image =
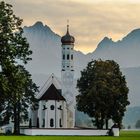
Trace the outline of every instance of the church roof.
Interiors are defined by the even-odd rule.
[[[61,90],[56,89],[56,87],[52,84],[46,91],[39,100],[65,100],[65,99],[61,94]]]
[[[65,45],[74,44],[75,40],[75,38],[69,34],[69,25],[67,25],[67,30],[66,35],[64,35],[61,39],[62,44]]]
[[[45,83],[38,94],[37,94],[36,98],[39,99],[41,98],[50,87],[52,84],[54,85],[56,89],[60,91],[61,90],[61,85],[60,81],[56,78],[54,74],[51,74],[51,75]],[[62,92],[60,92],[60,93],[61,93]]]

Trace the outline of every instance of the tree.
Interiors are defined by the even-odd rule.
[[[122,74],[120,70],[119,66],[115,61],[111,60],[101,61],[103,60],[96,60],[88,63],[87,67],[82,72],[81,70],[81,75],[80,79],[78,79],[77,83],[77,87],[80,93],[77,97],[77,110],[82,111],[87,114],[91,117],[94,117],[93,123],[98,129],[102,129],[104,125],[105,123],[106,125],[106,129],[108,129],[108,120],[111,119],[120,126],[121,126],[123,115],[124,117],[124,113],[126,110],[126,106],[129,105],[128,96],[128,88],[126,84],[125,78]]]
[[[128,125],[128,129],[131,129],[131,125]]]
[[[140,120],[137,120],[136,124],[135,125],[136,128],[139,129],[140,129]]]
[[[24,65],[30,60],[31,60],[30,56],[32,52],[29,48],[29,43],[28,45],[26,38],[22,37],[23,31],[23,30],[21,26],[22,22],[20,18],[15,16],[12,9],[12,5],[6,3],[2,1],[3,2],[0,2],[0,51],[0,69],[1,67],[0,76],[0,102],[1,118],[5,123],[9,122],[9,121],[11,117],[14,121],[14,133],[19,135],[20,131],[20,121],[26,120],[28,119],[28,115],[27,108],[28,108],[30,103],[36,101],[34,94],[38,91],[37,88],[36,84],[32,82],[31,76],[28,71],[24,68]]]

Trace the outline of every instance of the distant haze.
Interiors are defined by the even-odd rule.
[[[119,41],[115,42],[111,39],[107,37],[104,37],[97,46],[97,49],[91,53],[85,56],[82,52],[78,51],[74,51],[74,60],[75,80],[75,84],[78,77],[80,77],[80,71],[84,69],[89,61],[93,60],[100,59],[100,58],[104,60],[111,59],[115,60],[120,66],[122,71],[124,75],[125,74],[129,89],[130,89],[129,98],[131,102],[130,106],[136,106],[140,105],[139,98],[140,100],[140,93],[139,95],[140,87],[139,85],[140,81],[140,47],[140,29],[135,29]],[[61,38],[59,35],[54,33],[51,28],[47,25],[45,25],[41,22],[37,22],[32,26],[28,27],[24,27],[24,34],[27,38],[27,39],[30,44],[31,50],[33,50],[32,61],[26,66],[28,70],[32,73],[33,77],[33,78],[38,85],[42,86],[47,79],[49,74],[54,73],[59,79],[61,76]]]
[[[119,41],[115,42],[111,39],[107,37],[102,38],[98,45],[96,50],[90,54],[86,55],[79,51],[74,51],[74,59],[75,81],[75,85],[76,87],[77,78],[80,77],[80,71],[84,69],[89,61],[101,58],[104,60],[109,59],[114,59],[121,66],[121,70],[126,77],[127,85],[129,88],[129,98],[130,104],[126,111],[125,116],[123,120],[123,125],[127,128],[129,124],[133,129],[136,122],[139,118],[140,114],[139,112],[140,108],[135,106],[140,106],[140,92],[139,94],[140,88],[140,54],[140,29],[136,29],[132,31]],[[53,73],[61,80],[61,43],[61,37],[53,32],[49,26],[45,25],[41,22],[37,22],[32,26],[28,27],[24,27],[24,35],[26,36],[32,50],[34,51],[32,56],[33,60],[25,67],[29,70],[32,75],[34,82],[41,88],[47,80],[51,73]],[[80,126],[89,127],[93,126],[91,120],[88,116],[81,112],[76,112],[76,124]],[[75,94],[79,94],[77,91]]]
[[[88,53],[94,51],[100,41],[105,35],[115,41],[119,40],[125,36],[129,31],[140,27],[140,0],[3,0],[12,4],[14,9],[15,14],[20,17],[24,20],[23,25],[31,25],[37,21],[42,21],[46,24],[50,26],[53,30],[55,32],[62,36],[66,30],[67,18],[70,22],[70,28],[71,34],[75,36],[76,40],[75,49],[83,52],[84,53]]]

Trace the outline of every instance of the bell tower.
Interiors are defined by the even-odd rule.
[[[61,38],[62,48],[62,68],[61,72],[62,90],[62,94],[66,100],[67,105],[68,109],[67,116],[67,127],[70,128],[74,128],[75,122],[75,98],[74,81],[74,62],[73,58],[74,48],[74,43],[75,41],[74,37],[70,35],[69,30],[69,25],[67,25],[67,30],[66,35],[65,35]]]

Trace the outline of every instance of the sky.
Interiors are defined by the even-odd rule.
[[[66,33],[67,20],[69,20],[70,34],[74,36],[76,41],[75,44],[75,49],[81,51],[86,54],[94,51],[99,43],[104,37],[108,37],[115,41],[120,40],[130,32],[135,29],[140,27],[140,0],[3,0],[6,2],[13,5],[14,13],[18,16],[23,19],[23,26],[29,26],[33,25],[36,21],[42,21],[44,25],[48,25],[54,32],[62,36]]]

